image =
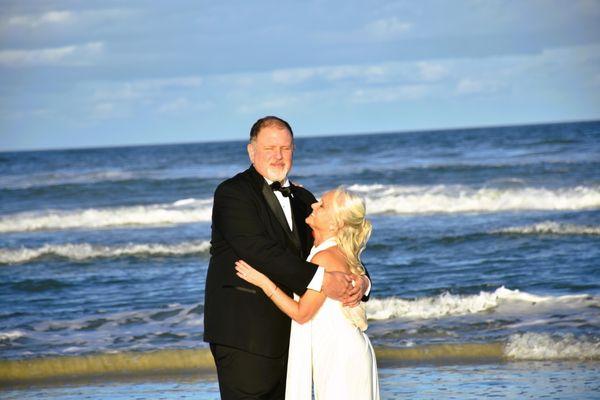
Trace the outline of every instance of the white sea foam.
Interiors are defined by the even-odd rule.
[[[352,185],[348,189],[365,194],[368,212],[373,214],[386,213],[405,214],[438,213],[491,212],[526,210],[575,210],[600,208],[600,187],[591,187],[581,186],[557,189],[535,188],[482,188],[478,189],[459,185],[416,186],[403,186],[375,184],[371,185]]]
[[[600,187],[579,187],[563,189],[526,188],[520,189],[476,189],[460,186],[398,186],[374,184],[376,185],[351,185],[350,190],[365,193],[369,213],[386,213],[409,214],[432,213],[487,212],[518,210],[574,210],[600,208]],[[0,217],[0,233],[46,230],[75,229],[91,229],[130,226],[151,226],[210,221],[212,209],[212,199],[191,199],[180,199],[174,203],[105,208],[78,209],[65,211],[59,210],[48,210],[16,213]],[[559,226],[558,232],[588,232],[585,234],[597,234],[597,227],[589,227]],[[550,226],[539,226],[533,229],[557,229]]]
[[[13,331],[1,332],[0,333],[0,343],[13,341],[22,337],[26,336],[27,335],[23,332],[19,330],[11,330]]]
[[[512,334],[505,346],[504,353],[509,358],[519,360],[548,360],[571,359],[585,360],[588,359],[600,359],[600,341],[586,336],[576,337],[572,334],[554,335],[536,333]]]
[[[550,221],[545,221],[537,224],[521,226],[509,227],[494,232],[497,233],[524,234],[524,235],[531,234],[542,234],[565,235],[600,235],[600,226],[591,226],[561,223]]]
[[[75,244],[70,243],[64,244],[46,244],[40,247],[30,248],[24,247],[12,249],[8,248],[0,248],[0,264],[16,264],[29,262],[41,257],[48,256],[53,256],[66,258],[72,260],[78,261],[97,258],[113,258],[129,256],[174,256],[204,253],[210,249],[210,241],[191,241],[174,244],[146,243],[137,244],[131,243],[118,246],[107,246],[95,245],[87,243]]]
[[[48,230],[73,229],[89,229],[132,226],[147,226],[166,225],[210,221],[212,209],[212,199],[183,199],[170,204],[162,204],[104,208],[79,209],[66,211],[50,210],[17,213],[0,217],[0,233]]]
[[[505,304],[510,304],[512,308],[522,305],[529,306],[533,304],[547,304],[553,308],[559,305],[568,306],[577,306],[586,307],[592,305],[600,306],[600,298],[595,298],[585,294],[581,295],[549,296],[540,296],[517,290],[508,289],[503,286],[492,292],[481,291],[478,295],[454,295],[446,292],[438,296],[419,298],[412,300],[406,300],[394,297],[381,299],[372,299],[366,303],[368,318],[374,320],[382,320],[399,318],[414,319],[426,319],[474,314],[494,309]]]

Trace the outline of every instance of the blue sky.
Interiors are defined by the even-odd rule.
[[[600,0],[506,0],[340,1],[118,1],[0,1],[0,150],[82,147],[246,139],[251,124],[262,115],[273,114],[287,118],[299,136],[400,131],[475,126],[600,119]]]

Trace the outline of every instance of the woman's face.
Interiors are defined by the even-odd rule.
[[[314,230],[317,230],[321,232],[325,232],[329,231],[333,233],[337,230],[337,227],[333,217],[334,216],[333,203],[335,201],[334,194],[331,190],[330,192],[325,193],[321,199],[311,205],[313,211],[305,220],[308,225]]]

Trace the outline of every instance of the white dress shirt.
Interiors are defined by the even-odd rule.
[[[289,226],[293,232],[292,212],[291,205],[289,197],[285,197],[280,191],[275,191],[273,192],[280,204],[282,208]],[[325,270],[324,267],[319,266],[315,274],[312,279],[307,288],[320,292],[322,288]],[[282,184],[282,187],[289,187],[290,185],[289,180],[286,178]],[[274,182],[266,178],[265,177],[266,182],[270,185]]]

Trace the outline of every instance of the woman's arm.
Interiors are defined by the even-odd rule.
[[[310,320],[318,310],[326,298],[324,294],[308,289],[301,298],[299,302],[295,301],[284,292],[277,287],[278,286],[266,276],[252,267],[242,260],[239,260],[236,264],[236,272],[238,276],[248,282],[260,287],[264,292],[278,308],[298,323],[302,324]]]

